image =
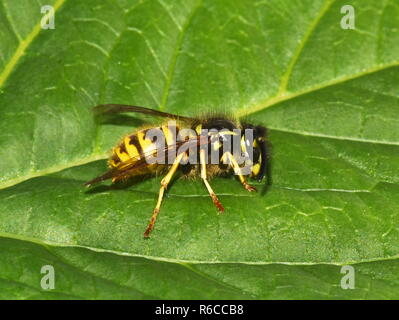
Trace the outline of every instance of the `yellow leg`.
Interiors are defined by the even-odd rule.
[[[205,150],[201,149],[200,152],[201,175],[202,180],[203,180],[212,199],[214,203],[218,210],[218,211],[223,212],[224,210],[223,206],[222,205],[211,187],[208,181],[207,182],[206,169],[205,154]]]
[[[165,190],[170,181],[177,169],[182,158],[184,154],[185,153],[180,153],[176,158],[173,164],[165,177],[162,179],[160,188],[159,195],[156,207],[154,209],[151,219],[147,228],[144,234],[144,238],[148,238],[150,233],[154,227],[155,222],[158,214],[160,210],[160,208]]]
[[[240,172],[240,168],[236,160],[233,155],[229,152],[226,152],[225,154],[229,159],[232,166],[234,170],[238,176],[242,185],[244,186],[244,188],[250,192],[255,191],[257,191],[255,187],[252,186],[247,183],[245,178],[242,174],[238,173]]]

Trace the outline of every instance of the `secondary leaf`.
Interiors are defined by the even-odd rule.
[[[83,299],[87,298],[98,299],[221,299],[393,299],[397,297],[399,264],[395,261],[388,261],[364,263],[355,266],[356,274],[356,290],[342,290],[340,286],[341,275],[339,266],[327,265],[310,265],[306,266],[225,264],[181,264],[150,260],[139,257],[127,257],[79,248],[49,247],[21,241],[0,238],[0,266],[2,273],[0,280],[1,289],[0,298],[5,299]],[[42,290],[40,284],[42,275],[40,271],[43,265],[54,266],[55,284],[54,290]]]

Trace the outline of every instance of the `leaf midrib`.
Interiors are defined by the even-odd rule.
[[[212,260],[208,261],[204,260],[187,260],[155,256],[138,254],[107,249],[91,247],[89,246],[60,243],[46,240],[3,232],[0,232],[0,238],[6,238],[31,242],[44,247],[51,246],[51,247],[78,248],[87,249],[99,253],[105,253],[114,254],[120,256],[142,258],[153,261],[182,264],[200,265],[201,264],[229,264],[252,265],[277,265],[300,266],[306,266],[329,265],[334,266],[351,265],[384,261],[391,261],[399,259],[399,254],[387,257],[382,257],[366,259],[362,259],[355,261],[332,261],[302,262],[280,261],[246,261]]]

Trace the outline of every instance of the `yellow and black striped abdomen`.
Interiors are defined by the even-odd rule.
[[[113,149],[113,153],[109,161],[109,166],[112,168],[117,168],[127,161],[133,162],[142,160],[146,156],[156,155],[157,147],[156,141],[149,138],[148,131],[151,130],[158,136],[162,136],[165,142],[165,146],[170,146],[176,143],[176,138],[180,128],[177,126],[171,127],[166,124],[159,127],[157,127],[142,129],[130,135],[126,135],[120,143]],[[155,171],[159,165],[157,164],[148,164],[140,170],[138,170],[133,174],[141,174]]]

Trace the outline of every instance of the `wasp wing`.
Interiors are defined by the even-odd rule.
[[[119,163],[116,167],[109,170],[103,174],[85,183],[85,186],[91,186],[97,183],[110,179],[119,179],[130,175],[135,171],[142,169],[152,164],[157,163],[161,163],[169,165],[173,164],[168,162],[168,155],[172,152],[176,157],[183,152],[187,152],[190,148],[208,144],[210,140],[205,137],[197,136],[184,141],[179,141],[172,145],[167,146],[161,150],[153,151],[131,158],[123,162]]]
[[[156,110],[143,107],[137,106],[118,104],[103,104],[95,107],[94,108],[95,115],[96,114],[122,113],[132,112],[146,114],[154,116],[162,117],[179,120],[191,121],[196,120],[193,118],[177,115]]]

